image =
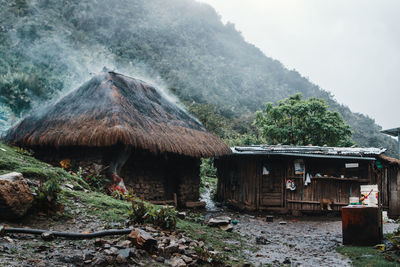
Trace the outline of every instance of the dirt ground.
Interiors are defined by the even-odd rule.
[[[351,266],[351,261],[335,251],[335,248],[342,245],[342,226],[340,217],[328,218],[330,217],[302,217],[292,218],[274,217],[273,222],[266,222],[265,216],[259,217],[243,214],[234,214],[230,213],[224,215],[230,215],[233,220],[239,221],[234,230],[248,237],[249,243],[257,246],[259,250],[255,252],[248,251],[248,261],[256,266],[317,266]],[[394,232],[400,224],[386,223],[384,226],[384,233]]]

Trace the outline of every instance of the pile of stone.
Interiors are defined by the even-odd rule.
[[[99,238],[95,240],[96,251],[83,256],[83,261],[85,265],[99,266],[116,265],[143,265],[144,262],[149,261],[145,264],[151,264],[156,262],[175,267],[197,266],[204,260],[202,255],[217,255],[218,252],[205,247],[204,242],[191,239],[178,232],[161,231],[148,226],[142,229],[136,228],[131,232],[127,238],[123,237],[118,240],[111,241]]]

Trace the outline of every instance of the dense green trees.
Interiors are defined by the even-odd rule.
[[[272,103],[266,103],[264,112],[260,111],[256,112],[255,124],[259,129],[261,135],[266,139],[268,144],[307,145],[309,144],[321,146],[325,145],[332,146],[348,146],[352,145],[351,137],[352,133],[348,124],[344,122],[343,117],[337,112],[329,110],[326,101],[318,98],[311,98],[303,100],[301,94],[297,94],[280,101],[275,105]]]
[[[349,108],[338,104],[331,95],[314,84],[294,70],[288,70],[278,61],[266,56],[256,47],[246,42],[231,22],[224,25],[215,10],[206,4],[192,0],[169,0],[167,6],[164,0],[34,0],[0,0],[0,105],[12,110],[16,117],[28,112],[33,106],[79,85],[105,66],[116,69],[126,74],[164,85],[182,101],[191,105],[204,105],[218,116],[217,121],[207,120],[206,125],[210,130],[234,143],[250,143],[258,141],[251,124],[254,119],[254,112],[260,109],[266,101],[274,102],[299,92],[306,98],[317,97],[326,100],[331,110],[338,111],[351,126],[353,131],[353,141],[362,146],[377,145],[387,147],[396,152],[395,141],[379,133],[380,127],[371,119],[361,114],[352,113]],[[198,110],[193,113],[203,113]]]

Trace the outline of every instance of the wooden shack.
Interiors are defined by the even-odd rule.
[[[250,146],[248,147],[233,147],[231,155],[219,157],[215,162],[218,176],[217,199],[244,210],[308,211],[313,212],[328,208],[326,204],[321,207],[321,202],[332,202],[331,209],[340,212],[341,207],[349,204],[349,197],[360,197],[360,185],[375,184],[382,184],[375,162],[377,157],[384,153],[385,149],[375,148],[347,148],[304,146]]]
[[[376,164],[377,168],[376,171],[378,178],[378,182],[380,194],[380,200],[383,210],[388,211],[388,215],[393,218],[400,216],[400,160],[398,159],[389,157],[384,155],[380,155],[377,159]]]
[[[35,156],[45,161],[58,165],[62,162],[69,162],[87,172],[83,175],[107,175],[116,184],[109,188],[121,190],[124,194],[127,188],[138,197],[161,203],[173,201],[181,206],[197,201],[199,197],[200,175],[200,158],[220,156],[231,153],[230,148],[217,137],[209,132],[194,118],[173,102],[160,90],[142,81],[114,72],[105,70],[58,101],[24,119],[7,132],[5,139],[8,143],[31,149],[35,152]]]

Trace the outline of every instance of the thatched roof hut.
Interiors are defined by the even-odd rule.
[[[193,157],[212,157],[231,153],[230,148],[214,135],[210,133],[196,120],[175,104],[170,101],[154,87],[142,81],[113,72],[103,72],[41,112],[26,118],[9,130],[5,138],[8,142],[25,147],[65,147],[70,146],[103,147],[121,144],[148,151],[155,154],[171,153]]]

